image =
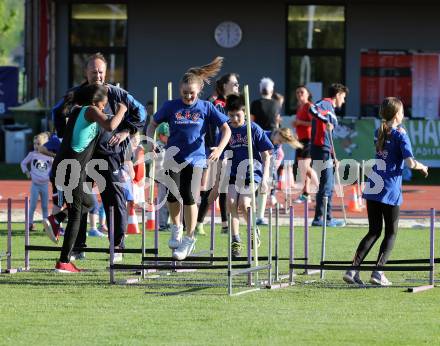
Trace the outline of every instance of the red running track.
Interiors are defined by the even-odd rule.
[[[403,211],[414,210],[422,210],[426,211],[433,207],[440,211],[440,186],[424,186],[404,185],[403,189],[404,201],[401,210]],[[31,181],[27,180],[2,180],[0,183],[0,196],[2,197],[0,203],[0,209],[6,209],[6,200],[9,198],[21,200],[24,200],[25,196],[29,195]],[[341,218],[342,216],[341,205],[341,198],[333,194],[334,213],[334,217]],[[362,212],[351,212],[347,211],[347,216],[350,218],[365,218],[367,215],[365,208],[363,208]],[[345,195],[344,199],[346,210],[350,199],[351,189],[349,186],[344,188]],[[15,209],[19,209],[23,208],[23,203],[14,202],[13,207]],[[313,213],[314,203],[311,203],[309,217],[313,217]],[[299,210],[303,210],[301,206]]]

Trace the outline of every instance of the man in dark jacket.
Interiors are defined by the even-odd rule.
[[[123,247],[123,241],[127,223],[127,217],[126,200],[121,182],[122,182],[122,168],[124,160],[124,154],[129,144],[129,135],[142,130],[144,126],[146,118],[146,112],[144,106],[125,90],[116,86],[105,83],[107,64],[106,60],[102,54],[96,53],[88,58],[86,65],[86,74],[87,80],[82,84],[69,90],[65,96],[58,102],[52,110],[52,118],[59,138],[63,137],[72,97],[73,93],[82,86],[95,83],[105,85],[108,89],[108,102],[103,113],[114,115],[117,110],[117,104],[120,102],[124,103],[128,109],[119,127],[113,132],[105,132],[100,138],[95,151],[93,159],[104,159],[108,164],[108,169],[96,169],[98,173],[102,175],[106,182],[106,186],[101,196],[107,216],[110,216],[109,210],[112,205],[114,208],[114,220],[115,246]],[[77,240],[76,246],[84,246],[86,238],[86,230],[80,230]]]

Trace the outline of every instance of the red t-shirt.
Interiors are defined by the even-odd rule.
[[[311,105],[310,103],[306,103],[298,109],[296,115],[296,119],[299,120],[310,122],[312,121],[312,116],[309,112],[309,109]],[[297,124],[296,129],[297,136],[299,140],[310,140],[311,138],[311,125],[307,126],[303,125],[298,125]]]

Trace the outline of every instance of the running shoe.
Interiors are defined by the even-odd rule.
[[[55,268],[55,272],[60,273],[78,273],[82,271],[76,267],[73,263],[65,263],[57,261]]]
[[[311,225],[314,226],[320,227],[323,226],[323,221],[321,219],[317,220],[315,219],[313,220]]]
[[[298,204],[304,203],[306,200],[310,203],[311,202],[311,198],[310,195],[301,194],[293,203]]]
[[[122,262],[123,258],[123,254],[118,252],[115,252],[113,258],[113,263],[115,263]]]
[[[178,248],[173,251],[173,258],[180,261],[183,260],[193,252],[195,248],[196,239],[187,236],[183,237],[182,241],[178,247]]]
[[[239,257],[241,255],[241,251],[242,247],[241,242],[233,241],[231,243],[231,251],[232,257]]]
[[[98,237],[100,238],[105,237],[107,236],[98,230],[96,229],[91,229],[90,231],[89,229],[88,236],[91,237]]]
[[[330,219],[332,220],[327,220],[327,226],[330,227],[343,227],[345,226],[345,222],[342,220],[334,219]]]
[[[221,230],[221,234],[228,234],[228,226],[222,226]]]
[[[390,286],[393,284],[385,276],[383,271],[373,271],[370,278],[370,283],[374,285],[385,286]]]
[[[85,252],[74,252],[74,250],[71,254],[70,259],[70,261],[83,260],[87,259],[86,258]]]
[[[344,274],[343,279],[344,281],[349,284],[353,284],[364,285],[364,283],[361,279],[360,276],[360,272],[356,270],[349,270]]]
[[[170,226],[171,234],[168,244],[169,248],[172,249],[177,249],[181,243],[182,241],[183,230],[183,226],[182,225],[178,226],[173,224],[173,225]]]
[[[268,225],[268,219],[263,217],[264,218],[257,218],[256,220],[256,224],[259,225]]]
[[[45,232],[52,241],[57,244],[59,240],[60,234],[60,228],[58,224],[55,219],[54,215],[50,215],[48,218],[43,220],[43,224]]]

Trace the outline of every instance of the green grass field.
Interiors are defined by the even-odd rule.
[[[76,275],[57,274],[52,272],[58,253],[33,252],[31,256],[32,271],[0,275],[0,345],[92,345],[96,344],[115,345],[273,345],[296,344],[367,345],[371,344],[396,345],[440,344],[440,292],[438,288],[418,294],[405,293],[407,287],[422,284],[413,280],[427,279],[428,274],[419,272],[391,272],[388,276],[395,285],[389,288],[354,288],[341,281],[342,272],[327,272],[325,282],[316,277],[297,275],[295,286],[280,290],[265,290],[234,297],[226,296],[226,275],[223,271],[209,272],[161,274],[160,278],[146,280],[133,286],[109,284],[107,254],[87,254],[87,260],[78,262],[78,266],[89,271]],[[350,260],[357,244],[365,232],[364,228],[328,229],[327,259]],[[401,229],[391,258],[428,258],[428,229]],[[23,267],[24,249],[23,224],[14,224],[13,251],[13,267]],[[318,263],[320,254],[321,233],[318,228],[311,228],[311,262]],[[282,226],[280,239],[281,257],[288,254],[288,229]],[[303,239],[302,228],[296,227],[295,247],[298,257],[303,255]],[[31,244],[51,245],[41,229],[31,235]],[[218,233],[216,240],[219,255],[226,255],[226,237]],[[0,252],[4,252],[6,244],[6,224],[0,224]],[[161,254],[167,256],[169,252],[166,247],[168,233],[161,233]],[[127,247],[140,247],[140,236],[128,236]],[[197,252],[208,248],[209,238],[199,236]],[[263,228],[263,242],[259,255],[267,255],[267,230]],[[89,239],[89,246],[107,246],[107,239]],[[123,263],[139,264],[138,255],[126,255]],[[117,280],[134,277],[134,273],[118,273]],[[237,290],[244,289],[245,278],[235,280]],[[378,249],[377,243],[368,259],[374,259]],[[148,233],[148,244],[152,244],[152,233]],[[281,272],[286,273],[286,264],[282,263]],[[213,284],[222,287],[202,287],[208,284]],[[363,279],[368,279],[369,273],[363,273]],[[2,260],[3,269],[7,264]]]

